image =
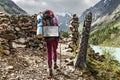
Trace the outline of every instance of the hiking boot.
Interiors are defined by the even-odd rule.
[[[54,63],[54,69],[55,69],[59,68],[56,63],[55,65]]]
[[[52,78],[53,75],[52,70],[53,69],[49,69],[48,75],[48,79]]]

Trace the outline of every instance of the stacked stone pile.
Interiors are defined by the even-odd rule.
[[[73,48],[76,46],[77,49],[79,42],[78,44],[79,38],[79,34],[78,30],[79,24],[79,20],[77,16],[76,15],[75,13],[70,21],[69,29],[70,27],[69,36],[69,44],[68,42],[69,47],[73,49],[74,50]]]
[[[34,32],[33,28],[34,30],[36,26],[34,25],[33,26],[33,22],[35,24],[35,18],[34,14],[33,16],[26,15],[20,14],[22,15],[8,15],[4,13],[0,13],[0,41],[2,46],[2,50],[4,50],[8,52],[8,53],[13,52],[12,50],[16,51],[14,50],[17,48],[21,48],[19,47],[26,48],[35,48],[40,50],[44,52],[45,48],[44,50],[43,42],[44,44],[43,40],[39,40],[36,36],[36,32]]]

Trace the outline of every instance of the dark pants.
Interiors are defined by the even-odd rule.
[[[47,51],[48,63],[48,67],[51,68],[52,68],[52,56],[55,63],[57,60],[57,50],[56,52],[58,44],[58,39],[48,39],[47,41],[46,39],[47,47]]]

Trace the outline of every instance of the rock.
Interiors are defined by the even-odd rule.
[[[44,48],[43,44],[39,44],[40,48]]]
[[[65,49],[69,49],[69,45],[67,45],[66,44]]]
[[[20,31],[20,28],[16,27],[15,28],[16,31]]]
[[[5,54],[5,55],[9,55],[10,53],[10,51],[9,50],[4,50]]]
[[[0,35],[0,37],[1,37],[8,40],[14,40],[15,39],[15,35],[11,34],[4,34]]]
[[[20,44],[18,44],[14,42],[12,42],[12,48],[21,48],[19,47],[24,48],[26,47],[26,45]]]
[[[73,66],[73,60],[71,60],[68,58],[69,59],[65,59],[65,61],[66,65]]]
[[[65,60],[66,63],[70,61],[70,59],[68,58],[66,59]]]
[[[65,65],[72,66],[73,66],[73,61],[72,60],[70,61]]]
[[[15,73],[11,73],[10,76],[10,80],[16,80],[17,76]]]
[[[0,54],[5,54],[5,51],[4,50],[0,50]]]
[[[10,48],[7,42],[4,46],[3,44],[2,47],[4,50],[9,50]]]
[[[24,38],[19,38],[18,41],[22,44],[26,43],[26,39]]]
[[[12,66],[7,66],[6,69],[7,71],[12,70],[15,68]]]
[[[76,71],[75,70],[74,66],[68,66],[69,70],[72,72]]]
[[[72,45],[72,42],[69,42],[66,44],[71,45]]]
[[[9,55],[10,53],[10,51],[8,50],[0,50],[0,54]]]
[[[7,25],[5,24],[1,24],[0,26],[0,30],[4,30],[7,29]]]
[[[66,52],[70,52],[74,51],[70,48],[66,49]]]

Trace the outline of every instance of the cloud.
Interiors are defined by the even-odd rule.
[[[37,13],[46,9],[48,9],[52,10],[57,13],[62,13],[66,11],[73,13],[81,14],[83,11],[91,6],[95,5],[98,1],[101,1],[99,0],[13,0],[16,4],[26,11],[30,14],[32,14]]]
[[[45,2],[40,3],[44,6],[46,6],[48,4]]]

